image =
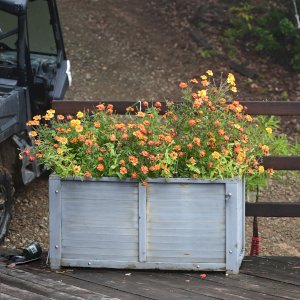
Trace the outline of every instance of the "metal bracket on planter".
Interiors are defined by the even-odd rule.
[[[231,193],[227,193],[226,195],[225,193],[225,201],[231,200],[230,199],[232,195]]]
[[[41,169],[39,165],[38,165],[36,161],[30,162],[28,156],[25,156],[23,160],[22,159],[22,164],[21,171],[23,183],[26,185],[27,184],[34,180],[35,178],[40,176],[41,174]],[[23,151],[26,149],[32,150],[33,146],[28,144],[28,142],[23,138],[18,137],[20,136],[14,135],[13,138],[14,141],[18,146],[21,151]]]

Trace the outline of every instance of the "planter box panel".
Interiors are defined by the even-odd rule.
[[[150,183],[148,188],[147,199],[147,261],[152,262],[160,262],[164,261],[178,263],[187,263],[204,262],[208,256],[217,262],[225,263],[225,184],[219,184],[206,183],[198,184],[191,184],[173,183],[168,185],[160,183]],[[172,237],[175,243],[166,243],[166,238]],[[202,240],[205,241],[205,245],[198,245]]]
[[[137,261],[138,257],[138,202],[137,183],[133,184],[126,184],[122,182],[104,182],[100,185],[93,182],[86,182],[84,189],[78,182],[72,181],[66,181],[62,187],[62,215],[63,215],[61,227],[62,238],[61,242],[62,252],[62,258],[66,259],[71,258],[76,258],[86,260],[98,259],[107,260],[130,260]]]
[[[202,270],[225,271],[237,274],[244,255],[244,186],[242,181],[236,179],[211,181],[207,180],[181,179],[149,179],[148,186],[144,186],[137,182],[130,180],[120,181],[115,178],[105,178],[82,181],[73,178],[62,180],[58,177],[51,175],[49,182],[49,198],[50,258],[51,268],[56,269],[62,266],[150,269],[173,270]]]

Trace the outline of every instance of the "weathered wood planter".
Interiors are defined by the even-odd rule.
[[[155,269],[182,270],[205,270],[224,271],[237,274],[244,255],[244,245],[245,241],[244,230],[245,213],[244,204],[244,182],[238,179],[213,181],[207,180],[181,179],[151,179],[146,187],[137,182],[131,180],[121,181],[115,178],[103,178],[99,180],[89,180],[83,181],[73,178],[62,180],[57,176],[51,175],[49,180],[50,240],[50,261],[52,270],[62,266],[81,267]]]

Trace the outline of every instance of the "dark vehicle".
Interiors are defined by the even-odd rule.
[[[43,114],[51,107],[52,99],[62,99],[71,82],[70,65],[66,57],[57,8],[56,0],[0,0],[0,241],[2,241],[8,229],[11,218],[11,212],[13,203],[14,183],[18,180],[26,184],[41,174],[38,165],[29,165],[28,161],[18,159],[18,150],[32,147],[28,133],[27,123],[33,115]]]

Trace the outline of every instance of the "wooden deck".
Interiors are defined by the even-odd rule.
[[[0,258],[0,299],[28,299],[32,300],[39,299],[90,299],[113,300],[122,299],[126,300],[145,299],[170,300],[201,299],[226,299],[230,300],[239,299],[300,299],[300,258],[294,257],[246,257],[244,261],[239,275],[231,275],[227,276],[223,273],[207,272],[206,280],[200,278],[201,272],[176,272],[94,269],[65,268],[58,272],[52,272],[46,264],[46,256],[39,261],[17,266],[12,269],[7,268],[5,258]]]

